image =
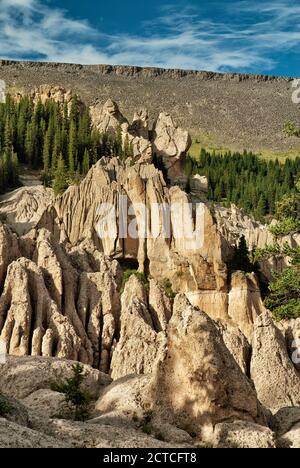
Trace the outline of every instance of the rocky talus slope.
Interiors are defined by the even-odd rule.
[[[222,74],[200,71],[176,70],[104,65],[87,66],[55,63],[17,62],[2,60],[0,64],[0,79],[5,80],[8,88],[14,92],[31,92],[32,88],[42,86],[46,83],[51,83],[58,88],[72,89],[90,106],[97,101],[102,105],[110,98],[118,102],[123,112],[130,120],[142,102],[148,109],[152,119],[160,112],[171,113],[180,126],[188,129],[197,137],[202,136],[207,144],[216,147],[225,147],[241,151],[245,149],[255,151],[270,150],[276,152],[286,152],[290,149],[299,149],[299,143],[295,137],[291,139],[285,136],[282,130],[286,121],[298,121],[298,107],[292,101],[292,79],[258,75]]]
[[[292,342],[299,339],[300,319],[276,325],[263,305],[256,276],[237,271],[230,276],[226,267],[239,226],[243,227],[247,240],[263,244],[268,234],[252,220],[245,220],[239,211],[212,215],[207,202],[199,198],[204,230],[203,242],[199,244],[188,238],[176,236],[182,225],[194,225],[193,211],[183,220],[177,212],[170,212],[170,236],[166,239],[162,218],[151,210],[152,205],[177,203],[177,207],[197,198],[195,193],[188,195],[176,183],[177,171],[171,184],[166,184],[163,175],[151,162],[157,142],[148,132],[146,113],[139,113],[134,125],[124,121],[123,135],[131,133],[134,142],[147,142],[147,157],[136,149],[136,156],[124,163],[117,158],[103,158],[94,165],[79,186],[72,186],[61,196],[55,198],[52,190],[41,187],[24,187],[4,197],[0,203],[0,338],[5,344],[9,356],[6,363],[0,365],[0,393],[5,395],[14,410],[0,419],[0,447],[195,447],[199,446],[230,447],[299,447],[300,365],[291,361],[296,352]],[[75,360],[83,363],[85,377],[83,385],[93,396],[87,422],[67,420],[61,412],[63,395],[52,390],[51,383],[70,377]],[[162,156],[174,167],[174,159],[180,161],[189,143],[172,119],[161,117],[167,131],[160,131]],[[122,117],[114,102],[110,101],[94,115],[94,124],[116,130]],[[120,231],[120,201],[124,196],[132,207],[125,221],[137,223],[138,237],[123,238]],[[146,226],[151,228],[158,219],[156,236],[141,236],[143,224],[140,208],[142,203],[148,213]],[[122,284],[122,273],[129,268],[139,270],[140,275],[131,275],[126,284]],[[116,218],[109,217],[102,204],[110,207]],[[185,143],[178,154],[178,134]],[[169,150],[174,142],[175,153]]]

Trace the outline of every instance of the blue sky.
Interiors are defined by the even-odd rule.
[[[0,0],[0,57],[8,59],[23,59],[68,62],[88,64],[95,63],[126,64],[132,65],[209,70],[223,72],[231,71],[235,72],[258,73],[293,76],[299,77],[300,27],[300,0],[220,0],[206,1],[200,0],[160,2],[156,0],[149,1],[89,0]]]

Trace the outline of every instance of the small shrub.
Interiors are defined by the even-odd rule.
[[[160,441],[165,441],[165,437],[162,432],[156,432],[155,434],[155,438]]]
[[[133,270],[127,269],[129,270],[125,270],[123,274],[121,288],[121,293],[123,293],[125,288],[126,284],[131,276],[134,275],[141,281],[142,281],[146,288],[148,288],[149,285],[148,280],[145,275],[144,273],[138,272],[137,270]]]
[[[12,413],[13,409],[13,408],[9,402],[8,402],[4,396],[0,395],[0,415],[1,417],[5,417],[7,415]]]
[[[153,432],[152,421],[153,415],[153,411],[150,409],[145,409],[144,412],[143,419],[141,427],[142,432],[149,435]],[[150,404],[149,406],[147,405],[148,408],[150,408]]]
[[[300,221],[299,219],[295,219],[291,217],[288,217],[280,221],[276,224],[272,226],[269,226],[269,230],[277,239],[277,237],[281,237],[289,234],[292,232],[299,232],[300,230]]]
[[[65,394],[65,402],[69,408],[72,412],[75,420],[79,421],[83,421],[87,419],[89,415],[88,406],[91,400],[91,395],[81,390],[80,387],[84,379],[83,370],[83,366],[79,363],[73,366],[73,376],[69,378],[63,383],[51,383],[51,390],[61,393]]]
[[[172,288],[172,285],[169,279],[166,279],[164,282],[164,287],[166,294],[170,299],[174,299],[176,295]]]
[[[145,423],[144,425],[143,423],[141,430],[142,428],[142,432],[148,435],[151,435],[152,431],[152,427],[151,424]]]
[[[181,271],[177,271],[176,274],[176,275],[178,278],[182,278],[184,275],[185,274]]]

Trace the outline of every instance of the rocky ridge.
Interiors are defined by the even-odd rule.
[[[148,109],[152,120],[160,111],[172,114],[178,125],[191,131],[192,135],[203,140],[204,144],[218,148],[228,148],[241,151],[245,149],[259,152],[265,150],[281,153],[299,149],[299,143],[295,137],[291,139],[285,136],[282,130],[287,121],[298,121],[298,108],[292,103],[292,79],[258,75],[247,75],[230,73],[224,74],[201,71],[175,70],[105,65],[83,65],[29,62],[17,62],[0,60],[0,79],[5,80],[8,88],[15,92],[29,92],[34,88],[50,83],[54,86],[73,90],[89,105],[95,104],[97,100],[102,105],[110,98],[119,103],[121,109],[130,120],[141,103]]]
[[[135,221],[141,234],[142,216],[135,206],[145,204],[150,227],[156,220],[150,206],[160,203],[184,204],[192,200],[179,186],[166,184],[162,173],[137,150],[136,157],[124,163],[117,158],[103,158],[94,165],[80,185],[70,187],[62,196],[54,198],[52,191],[41,187],[25,188],[5,196],[0,205],[2,220],[0,227],[0,339],[5,343],[9,358],[0,368],[0,392],[13,399],[14,413],[0,420],[0,446],[139,447],[157,447],[211,445],[215,447],[229,446],[274,448],[278,446],[297,446],[299,438],[299,369],[292,361],[293,341],[299,334],[299,322],[275,324],[263,305],[256,276],[237,271],[229,278],[226,263],[232,253],[233,240],[241,224],[247,235],[247,241],[267,238],[267,234],[250,219],[244,220],[241,213],[232,211],[223,224],[214,218],[207,203],[200,199],[204,228],[203,244],[199,244],[175,236],[182,224],[194,223],[193,212],[183,222],[177,213],[170,214],[170,237],[164,237],[162,220],[159,216],[157,236],[123,239],[119,229],[120,199],[124,195],[133,208],[126,221]],[[75,360],[84,364],[85,384],[94,397],[89,420],[83,423],[57,417],[63,396],[50,388],[51,381],[68,377]],[[94,114],[94,125],[116,132],[122,117],[111,100]],[[148,133],[146,112],[138,112],[132,125],[125,121],[124,133],[136,132],[134,138],[147,140],[152,153],[155,142]],[[98,208],[107,202],[116,214],[115,222]],[[139,275],[133,275],[122,285],[122,272],[129,268],[139,270]],[[107,218],[113,235],[99,236],[99,228],[107,225]],[[164,137],[163,158],[174,158],[168,151],[170,141]],[[168,135],[176,139],[176,124],[170,119]],[[287,425],[284,411],[289,414]]]

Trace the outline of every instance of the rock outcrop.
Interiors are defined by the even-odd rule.
[[[263,304],[258,281],[254,273],[248,274],[241,272],[236,272],[232,274],[229,293],[228,314],[234,323],[238,325],[240,329],[250,342],[251,342],[253,332],[253,328],[256,318],[262,314],[266,310]]]
[[[284,407],[289,406],[300,406],[300,376],[294,366],[288,355],[286,343],[284,337],[280,331],[276,326],[268,313],[263,313],[256,321],[252,346],[251,371],[251,379],[253,380],[259,399],[264,406],[275,412]]]
[[[169,177],[173,180],[182,175],[183,171],[183,163],[186,155],[192,143],[189,133],[178,127],[174,122],[170,114],[164,113],[160,113],[157,120],[154,125],[152,135],[153,133],[153,152],[159,157],[161,157],[168,171]]]
[[[169,178],[173,181],[183,175],[183,164],[188,151],[192,143],[191,139],[188,132],[177,126],[170,114],[164,113],[160,113],[151,131],[149,131],[148,114],[147,109],[141,109],[135,113],[131,125],[128,121],[121,113],[117,104],[110,99],[102,106],[98,103],[91,107],[91,114],[93,125],[102,133],[120,134],[122,139],[123,145],[128,144],[132,145],[134,158],[141,163],[151,163],[153,157],[160,158],[167,170]]]
[[[6,220],[15,231],[27,233],[21,237],[12,233],[8,227],[2,225],[2,257],[0,254],[0,278],[4,295],[0,300],[1,308],[0,334],[7,342],[7,348],[19,354],[33,354],[78,359],[108,373],[116,340],[120,335],[120,295],[121,269],[135,268],[151,277],[147,309],[151,317],[152,334],[164,331],[171,316],[172,305],[164,290],[167,283],[170,297],[176,293],[185,293],[192,304],[207,313],[212,318],[237,326],[246,337],[251,341],[254,319],[264,310],[255,275],[234,274],[229,289],[226,262],[232,253],[229,244],[220,233],[208,206],[203,201],[194,206],[199,212],[199,230],[195,231],[195,212],[181,210],[191,201],[188,195],[177,186],[167,187],[161,172],[150,164],[124,164],[116,158],[102,158],[89,172],[79,186],[72,186],[52,203],[54,193],[40,187],[27,189],[24,203],[18,203],[19,197],[13,197],[3,204]],[[34,209],[39,198],[45,209],[38,222],[38,210]],[[13,284],[13,277],[17,272],[23,286]],[[57,330],[64,331],[66,342],[61,344]],[[167,216],[163,208],[167,204],[172,208]],[[40,295],[43,290],[43,301],[32,300]],[[31,296],[25,292],[29,283],[32,290]],[[21,335],[27,341],[25,345],[18,340]],[[144,219],[141,206],[145,208],[146,216]],[[134,226],[135,237],[129,230]],[[12,304],[11,293],[17,300]]]
[[[0,339],[9,355],[6,363],[0,365],[0,391],[15,409],[0,420],[0,445],[11,446],[10,436],[15,431],[14,446],[119,447],[177,447],[211,444],[215,447],[252,447],[299,446],[300,391],[299,359],[292,363],[300,334],[298,320],[287,321],[277,326],[263,304],[255,273],[227,272],[227,266],[238,238],[243,233],[250,247],[267,245],[272,240],[267,230],[233,209],[229,215],[218,209],[214,216],[203,194],[207,191],[207,180],[196,178],[189,194],[180,188],[183,161],[190,144],[188,133],[179,128],[168,113],[161,113],[151,128],[146,109],[135,113],[132,124],[122,115],[115,101],[110,100],[103,106],[99,103],[91,108],[93,123],[101,133],[114,133],[133,149],[133,156],[123,161],[116,157],[99,159],[78,186],[70,186],[62,196],[54,197],[53,191],[40,186],[24,187],[2,197],[0,206],[0,289]],[[90,419],[85,422],[59,419],[60,407],[65,401],[64,395],[50,389],[52,383],[70,378],[75,362],[83,363],[84,377],[81,389],[92,394]],[[71,103],[71,94],[60,88],[45,87],[33,92],[35,102],[51,98],[60,104]],[[167,182],[157,166],[163,162],[171,180]],[[291,245],[298,242],[297,237],[288,239]]]
[[[180,127],[189,129],[194,136],[216,148],[228,148],[242,152],[245,148],[257,154],[264,150],[280,154],[299,149],[299,142],[296,137],[290,138],[282,133],[283,122],[297,121],[299,117],[298,107],[291,100],[293,78],[229,73],[215,73],[206,71],[163,69],[152,67],[131,67],[119,65],[85,65],[60,63],[32,62],[23,62],[0,60],[1,79],[5,80],[8,89],[13,91],[18,90],[31,91],[32,87],[39,87],[46,82],[68,89],[74,89],[88,105],[92,105],[96,99],[103,104],[109,97],[119,103],[129,119],[142,103],[149,111],[149,115],[154,116],[161,112],[170,112]]]
[[[0,217],[2,221],[9,225],[14,232],[21,236],[27,233],[36,226],[46,208],[50,205],[54,203],[55,197],[52,189],[41,186],[35,186],[31,187],[23,187],[0,197]]]
[[[221,423],[216,425],[214,431],[214,442],[213,444],[215,448],[263,448],[265,449],[276,448],[276,435],[268,428],[252,423],[240,421],[237,421],[233,423]]]
[[[132,374],[149,374],[153,372],[163,352],[164,343],[164,334],[156,332],[154,326],[152,318],[147,303],[147,297],[145,289],[141,281],[138,280],[135,275],[132,275],[126,285],[122,298],[121,321],[121,327],[120,338],[116,346],[112,357],[111,366],[111,375],[115,379]]]
[[[241,237],[243,235],[250,251],[256,248],[263,248],[269,245],[273,245],[277,242],[282,245],[289,244],[291,247],[300,246],[300,234],[295,233],[285,236],[280,239],[276,239],[270,231],[267,224],[262,224],[249,216],[232,204],[230,208],[226,208],[221,206],[215,206],[214,209],[215,216],[219,231],[232,247],[237,246]],[[272,271],[282,271],[289,263],[288,257],[279,255],[280,256],[272,256],[259,262],[261,271],[267,280],[271,279]]]
[[[159,365],[154,385],[156,397],[154,411],[162,420],[166,420],[185,430],[200,433],[208,426],[230,419],[239,419],[254,422],[259,420],[259,412],[257,396],[253,386],[243,373],[226,347],[220,333],[211,319],[204,313],[192,307],[184,295],[178,295],[175,300],[173,315],[168,327],[166,348],[164,358]]]
[[[54,392],[48,388],[54,383],[60,383],[72,375],[72,368],[76,362],[50,358],[25,357],[21,358],[10,357],[5,365],[0,365],[0,383],[1,401],[8,403],[10,408],[9,413],[0,418],[0,448],[153,448],[192,447],[193,440],[186,435],[184,441],[178,442],[175,437],[168,442],[162,441],[160,431],[147,435],[140,424],[132,419],[130,424],[120,424],[120,418],[113,417],[104,419],[94,418],[84,422],[63,419],[59,416],[61,412],[60,404],[65,401],[64,395]],[[103,401],[102,406],[109,406],[108,397],[105,397],[105,387],[107,387],[107,395],[111,394],[112,390],[108,386],[111,381],[108,376],[88,366],[84,366],[84,378],[81,388],[92,396],[93,400],[92,407],[99,396],[102,395]],[[19,399],[1,396],[3,391],[15,396]],[[176,429],[171,427],[169,431],[169,435],[173,432],[178,437]],[[126,407],[126,398],[123,394],[124,400],[124,407]]]
[[[94,125],[99,131],[101,133],[115,134],[119,127],[121,129],[122,124],[128,123],[124,117],[119,110],[118,105],[110,99],[104,104],[103,108],[99,103],[91,108],[91,117]]]
[[[0,337],[6,344],[7,351],[11,354],[61,357],[76,360],[93,365],[107,373],[109,369],[113,342],[119,328],[120,303],[118,290],[120,282],[120,271],[117,262],[112,262],[87,242],[72,248],[69,252],[53,238],[49,231],[43,229],[32,231],[29,235],[19,239],[6,228],[2,227],[3,238],[2,273],[2,295],[0,299]]]
[[[175,291],[195,293],[195,301],[199,300],[201,305],[204,300],[204,292],[213,294],[216,290],[226,292],[227,273],[224,257],[223,243],[209,210],[203,203],[199,205],[200,216],[199,220],[203,229],[203,238],[197,239],[193,230],[194,220],[190,211],[185,213],[182,208],[189,203],[188,195],[177,187],[167,188],[161,173],[152,165],[123,166],[116,157],[110,160],[102,158],[90,171],[80,186],[72,186],[57,200],[54,211],[52,208],[45,213],[39,224],[55,233],[61,233],[57,226],[63,225],[68,240],[73,244],[88,238],[93,240],[104,253],[125,263],[130,260],[137,260],[140,271],[144,271],[148,268],[150,275],[162,282],[168,277]],[[121,238],[120,231],[123,221],[120,215],[120,207],[124,199],[126,197],[125,211],[132,205],[134,210],[131,216],[127,211],[123,214],[128,227],[132,221],[136,223],[139,230],[137,238]],[[168,228],[169,219],[163,217],[163,211],[156,212],[157,204],[168,204],[182,210],[181,214],[174,209],[170,212],[170,223]],[[147,214],[146,222],[137,209],[141,206],[145,206]],[[192,231],[185,238],[183,229],[188,228]],[[154,235],[145,237],[146,230]],[[103,208],[109,206],[109,210]]]
[[[73,375],[72,369],[76,362],[62,359],[39,357],[35,356],[31,357],[19,357],[9,356],[6,363],[0,365],[0,392],[21,400],[25,399],[39,390],[49,390],[52,383],[60,383]],[[82,389],[97,397],[102,387],[110,384],[111,380],[109,376],[87,365],[83,365],[84,377],[84,381],[82,385]]]

